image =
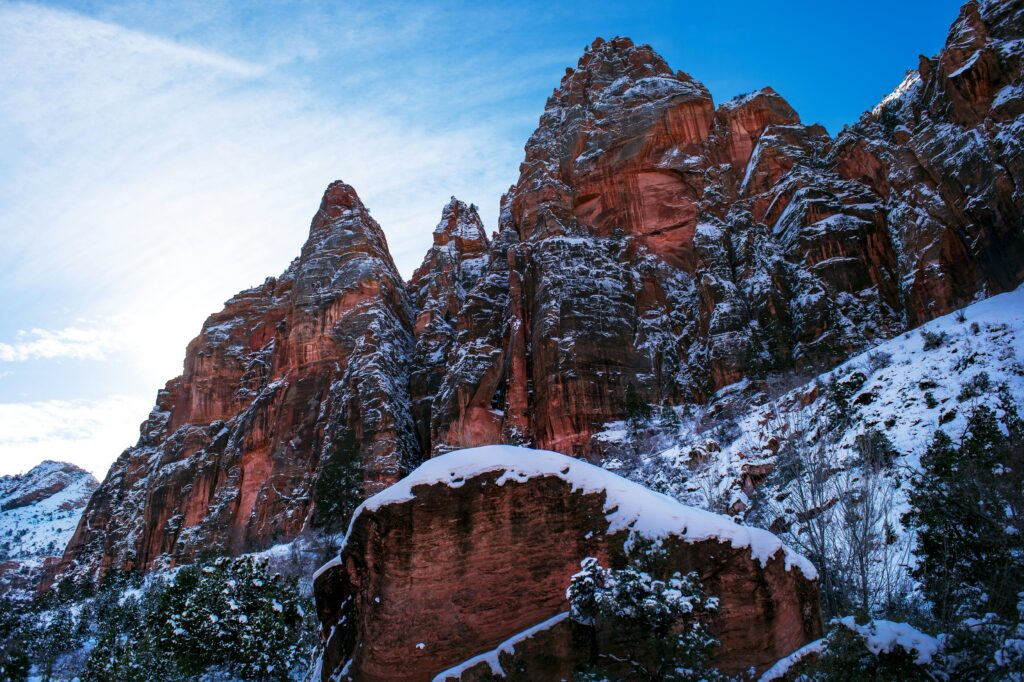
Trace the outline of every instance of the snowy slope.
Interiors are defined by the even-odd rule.
[[[27,587],[47,557],[60,556],[75,530],[83,510],[98,483],[94,476],[72,464],[47,460],[22,475],[0,477],[0,562],[4,566],[0,572],[0,594],[14,587]]]
[[[914,536],[901,526],[911,476],[920,469],[920,457],[940,427],[955,440],[962,434],[968,414],[981,403],[999,411],[999,388],[1004,386],[1017,404],[1024,407],[1024,292],[1024,288],[986,299],[881,344],[796,387],[774,393],[766,382],[743,381],[720,391],[707,406],[677,411],[680,423],[667,428],[656,419],[640,430],[613,421],[598,437],[606,452],[604,466],[670,495],[684,503],[734,515],[757,526],[768,527],[799,551],[807,517],[824,513],[838,514],[844,495],[862,488],[870,477],[881,509],[879,524],[889,526],[883,569],[892,572],[894,581],[905,580]],[[797,496],[797,480],[780,472],[781,454],[795,437],[804,439],[805,458],[810,448],[819,448],[829,478],[813,508]],[[864,466],[856,443],[870,432],[882,432],[894,448],[893,462],[872,478]]]
[[[742,467],[771,459],[771,451],[762,446],[793,420],[815,422],[829,412],[827,385],[835,382],[850,389],[851,398],[841,407],[852,423],[833,446],[840,465],[855,458],[854,441],[865,429],[873,427],[885,433],[901,456],[901,464],[916,469],[919,457],[939,427],[954,437],[963,431],[967,413],[977,404],[997,405],[996,387],[1006,384],[1018,404],[1024,403],[1024,286],[1014,291],[984,300],[955,313],[941,317],[857,356],[769,404],[756,408],[737,422],[741,436],[725,446],[718,460],[720,477],[740,476]],[[737,490],[736,500],[743,500]]]
[[[917,459],[938,427],[958,435],[972,406],[983,403],[996,405],[996,388],[1004,383],[1018,403],[1024,403],[1024,286],[1015,291],[991,297],[883,343],[777,397],[745,380],[721,390],[709,404],[683,417],[677,432],[653,438],[655,458],[683,465],[710,458],[712,472],[718,480],[740,479],[744,469],[773,462],[771,442],[796,420],[813,423],[829,416],[828,386],[838,384],[849,390],[849,400],[841,407],[852,424],[836,440],[833,448],[841,463],[853,457],[854,441],[864,428],[873,427],[885,433],[902,456],[904,464],[916,468]],[[625,444],[631,439],[624,422],[611,422],[596,438],[612,446]],[[730,504],[746,501],[737,487],[729,499]],[[605,464],[613,470],[624,466],[614,455]]]

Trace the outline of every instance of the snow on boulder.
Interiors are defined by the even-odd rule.
[[[315,594],[326,643],[322,680],[341,673],[363,680],[428,680],[490,651],[566,611],[565,589],[584,557],[596,556],[609,565],[624,565],[641,537],[664,547],[672,570],[697,572],[722,607],[714,629],[721,643],[716,664],[726,671],[761,669],[822,635],[814,568],[768,532],[738,525],[730,519],[685,506],[598,467],[552,452],[505,446],[488,446],[452,452],[426,462],[404,479],[363,503],[354,514],[340,556],[320,569],[315,576]],[[589,638],[574,636],[575,627],[537,630],[553,642],[537,649],[549,652],[539,657],[520,656],[516,667],[542,677],[555,666],[562,671],[589,658]]]

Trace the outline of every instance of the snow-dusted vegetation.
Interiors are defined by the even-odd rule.
[[[598,436],[607,454],[605,466],[688,503],[733,515],[736,522],[769,528],[812,561],[820,573],[824,614],[863,636],[871,618],[907,620],[927,631],[945,634],[934,662],[915,659],[906,665],[999,679],[1021,666],[1019,596],[1023,566],[1024,433],[1020,416],[1024,405],[1024,288],[976,303],[891,340],[795,387],[747,382],[722,390],[708,406],[657,410],[652,406],[631,406],[632,418],[611,424]],[[840,650],[863,652],[858,638],[834,627],[828,641],[837,641],[820,660],[829,666]]]
[[[82,682],[175,681],[235,682],[252,680],[281,681],[305,679],[312,663],[311,654],[317,641],[315,612],[311,598],[309,575],[337,547],[329,538],[309,536],[262,553],[234,558],[216,558],[146,576],[111,571],[97,585],[67,581],[30,601],[10,604],[0,615],[0,680],[78,680]]]

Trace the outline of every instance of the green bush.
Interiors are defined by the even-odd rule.
[[[892,624],[885,621],[871,622],[861,625],[854,624],[852,616],[844,619],[833,621],[826,636],[824,648],[819,658],[814,662],[800,667],[801,678],[821,682],[858,682],[864,680],[904,681],[909,682],[935,680],[932,657],[937,649],[929,647],[927,656],[922,657],[921,652],[896,644],[873,652],[868,646],[867,635],[875,633],[878,629],[893,625],[907,627],[903,624]],[[938,642],[930,640],[936,647]]]
[[[1024,425],[1007,389],[1004,385],[999,390],[1001,416],[985,404],[977,407],[968,415],[964,432],[955,440],[939,428],[921,459],[922,472],[914,480],[909,499],[910,508],[903,518],[904,524],[917,528],[917,541],[914,551],[918,559],[912,573],[919,580],[941,623],[949,625],[959,620],[970,594],[977,591],[986,595],[985,610],[1006,618],[1016,617],[1017,593],[1024,592],[1024,523],[1021,492],[1024,487]]]
[[[157,582],[143,592],[141,600],[111,589],[116,607],[110,604],[95,611],[97,644],[88,657],[82,677],[83,682],[149,682],[194,679],[211,670],[221,670],[245,680],[284,680],[308,652],[302,640],[303,609],[295,580],[270,574],[265,562],[249,557],[222,559],[205,566],[185,566],[169,582]]]
[[[923,341],[923,350],[928,351],[934,350],[945,345],[949,338],[947,332],[934,332],[927,330],[922,330],[921,334]]]
[[[719,642],[710,634],[709,624],[718,610],[718,598],[705,595],[699,576],[695,573],[683,574],[676,572],[667,575],[664,553],[646,545],[634,551],[633,564],[620,569],[603,568],[593,556],[583,560],[580,571],[572,577],[567,592],[573,619],[594,629],[597,661],[594,666],[581,672],[577,679],[600,679],[611,672],[615,680],[620,673],[632,679],[688,681],[721,679],[711,665],[711,656]]]

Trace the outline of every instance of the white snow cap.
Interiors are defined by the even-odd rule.
[[[658,493],[584,461],[549,451],[502,445],[492,445],[451,452],[428,460],[399,482],[365,501],[353,514],[352,524],[364,510],[374,511],[384,506],[416,499],[414,487],[444,484],[454,488],[461,487],[467,479],[489,472],[502,472],[496,481],[497,485],[525,482],[533,478],[552,476],[568,482],[574,492],[606,494],[604,509],[610,534],[622,530],[658,542],[672,535],[690,543],[712,539],[729,543],[732,548],[750,548],[752,559],[758,560],[763,568],[781,549],[787,570],[795,565],[807,579],[817,579],[817,574],[812,564],[805,558],[786,547],[779,538],[767,531],[737,524],[729,518],[684,505],[665,495]],[[321,568],[313,578],[340,561],[336,558]]]

